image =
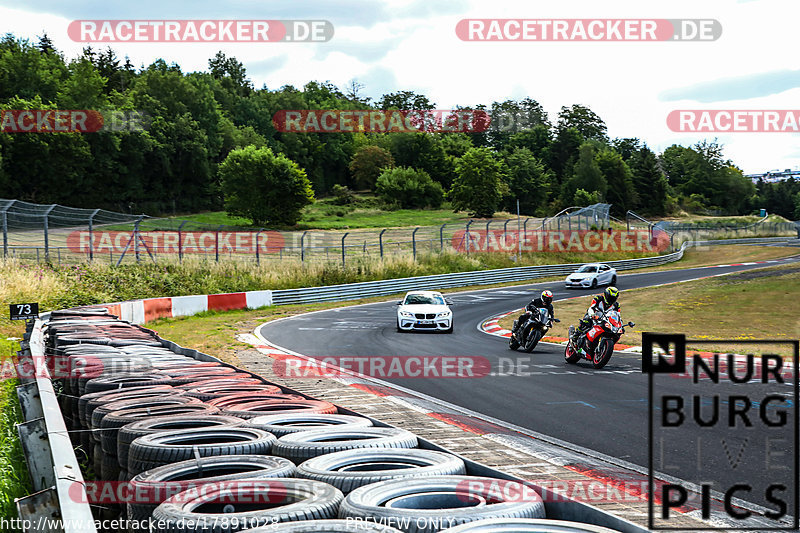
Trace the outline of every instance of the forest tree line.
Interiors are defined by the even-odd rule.
[[[471,133],[301,133],[276,131],[271,117],[280,110],[329,109],[437,109],[425,95],[402,89],[374,100],[362,94],[363,87],[355,80],[342,89],[328,82],[312,81],[301,87],[255,88],[241,62],[220,52],[209,60],[207,72],[183,72],[178,64],[160,59],[139,69],[110,49],[97,50],[87,46],[79,57],[67,59],[45,34],[34,43],[8,34],[0,40],[0,109],[77,109],[141,111],[151,118],[146,130],[92,133],[0,133],[0,196],[28,201],[158,215],[222,209],[226,202],[224,182],[238,179],[231,170],[223,180],[225,159],[236,149],[265,149],[294,163],[309,178],[310,194],[318,197],[349,190],[373,190],[401,207],[435,205],[449,199],[452,206],[480,214],[501,210],[516,211],[517,200],[523,215],[548,216],[566,207],[603,201],[612,204],[616,217],[631,209],[643,215],[659,216],[679,211],[748,214],[760,208],[792,219],[800,218],[800,181],[754,184],[725,156],[719,143],[704,141],[692,146],[671,145],[659,155],[638,138],[609,138],[604,120],[587,107],[579,104],[562,107],[553,123],[537,100],[529,98],[476,105],[465,104],[461,109],[486,110],[492,116],[523,117],[524,127],[497,128]]]

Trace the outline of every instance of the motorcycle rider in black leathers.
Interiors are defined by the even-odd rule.
[[[527,312],[533,313],[538,309],[544,308],[548,310],[551,323],[554,319],[554,309],[552,304],[553,298],[552,291],[546,290],[541,293],[540,297],[533,299],[526,307],[526,313],[522,314],[516,321],[517,325],[513,332],[515,332],[527,322],[529,315]]]

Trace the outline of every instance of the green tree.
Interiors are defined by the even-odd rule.
[[[441,206],[444,195],[441,185],[433,180],[425,171],[411,168],[399,167],[385,170],[376,181],[376,191],[383,200],[391,204],[396,204],[403,208],[415,208],[432,207],[437,208]]]
[[[596,155],[597,164],[608,185],[605,197],[605,201],[610,204],[615,215],[622,216],[630,209],[637,204],[637,194],[633,184],[632,174],[630,169],[620,154],[611,149],[604,149]]]
[[[560,131],[569,128],[575,128],[584,138],[605,141],[607,138],[607,127],[602,119],[588,107],[577,104],[570,107],[563,106],[558,116],[557,130]]]
[[[456,163],[456,176],[447,197],[452,203],[455,210],[467,210],[474,216],[487,218],[492,217],[499,207],[501,199],[507,192],[507,187],[504,181],[507,175],[507,167],[489,148],[472,148]]]
[[[383,169],[393,167],[394,161],[390,152],[378,146],[372,145],[368,145],[359,149],[354,155],[349,166],[351,172],[357,188],[375,190],[376,182]]]
[[[506,203],[506,209],[510,212],[516,212],[516,201],[519,200],[520,213],[528,215],[543,214],[549,201],[549,190],[553,176],[551,171],[526,148],[517,148],[505,158],[508,169],[508,180],[509,192]]]
[[[294,225],[299,219],[303,208],[313,202],[314,197],[310,182],[305,173],[298,165],[281,154],[276,155],[268,148],[257,148],[250,146],[231,151],[219,168],[226,210],[230,215],[250,218],[255,225],[273,224]]]
[[[637,194],[638,201],[634,208],[643,214],[661,216],[666,214],[667,197],[669,184],[664,174],[659,167],[656,154],[645,145],[633,152],[628,162],[631,171],[633,184]]]
[[[399,91],[392,93],[384,94],[377,103],[378,109],[386,110],[390,109],[405,110],[431,110],[435,108],[435,103],[431,102],[426,96],[410,91]]]
[[[595,204],[600,202],[601,200],[597,191],[590,193],[584,190],[579,188],[575,192],[572,199],[573,206],[584,207]]]
[[[574,196],[578,188],[590,193],[598,192],[598,198],[604,198],[608,188],[608,184],[599,167],[595,155],[595,148],[593,144],[589,142],[585,142],[580,146],[578,158],[574,166],[572,177],[565,183],[562,195],[565,201],[569,202]]]
[[[452,160],[447,157],[442,144],[440,136],[422,132],[418,133],[394,133],[389,136],[390,149],[396,165],[421,169],[428,173],[434,181],[439,182],[444,187],[449,187],[453,173]]]

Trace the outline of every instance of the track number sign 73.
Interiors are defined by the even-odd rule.
[[[39,314],[39,303],[24,303],[22,304],[10,304],[10,320],[25,320],[37,318]]]

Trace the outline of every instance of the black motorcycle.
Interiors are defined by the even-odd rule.
[[[511,335],[509,339],[509,349],[516,350],[521,346],[526,353],[531,353],[538,343],[545,335],[552,325],[549,313],[546,308],[539,308],[532,312],[527,310],[523,317],[527,318],[520,327],[520,319],[515,320],[513,326]],[[556,322],[560,322],[560,319],[552,319]]]

